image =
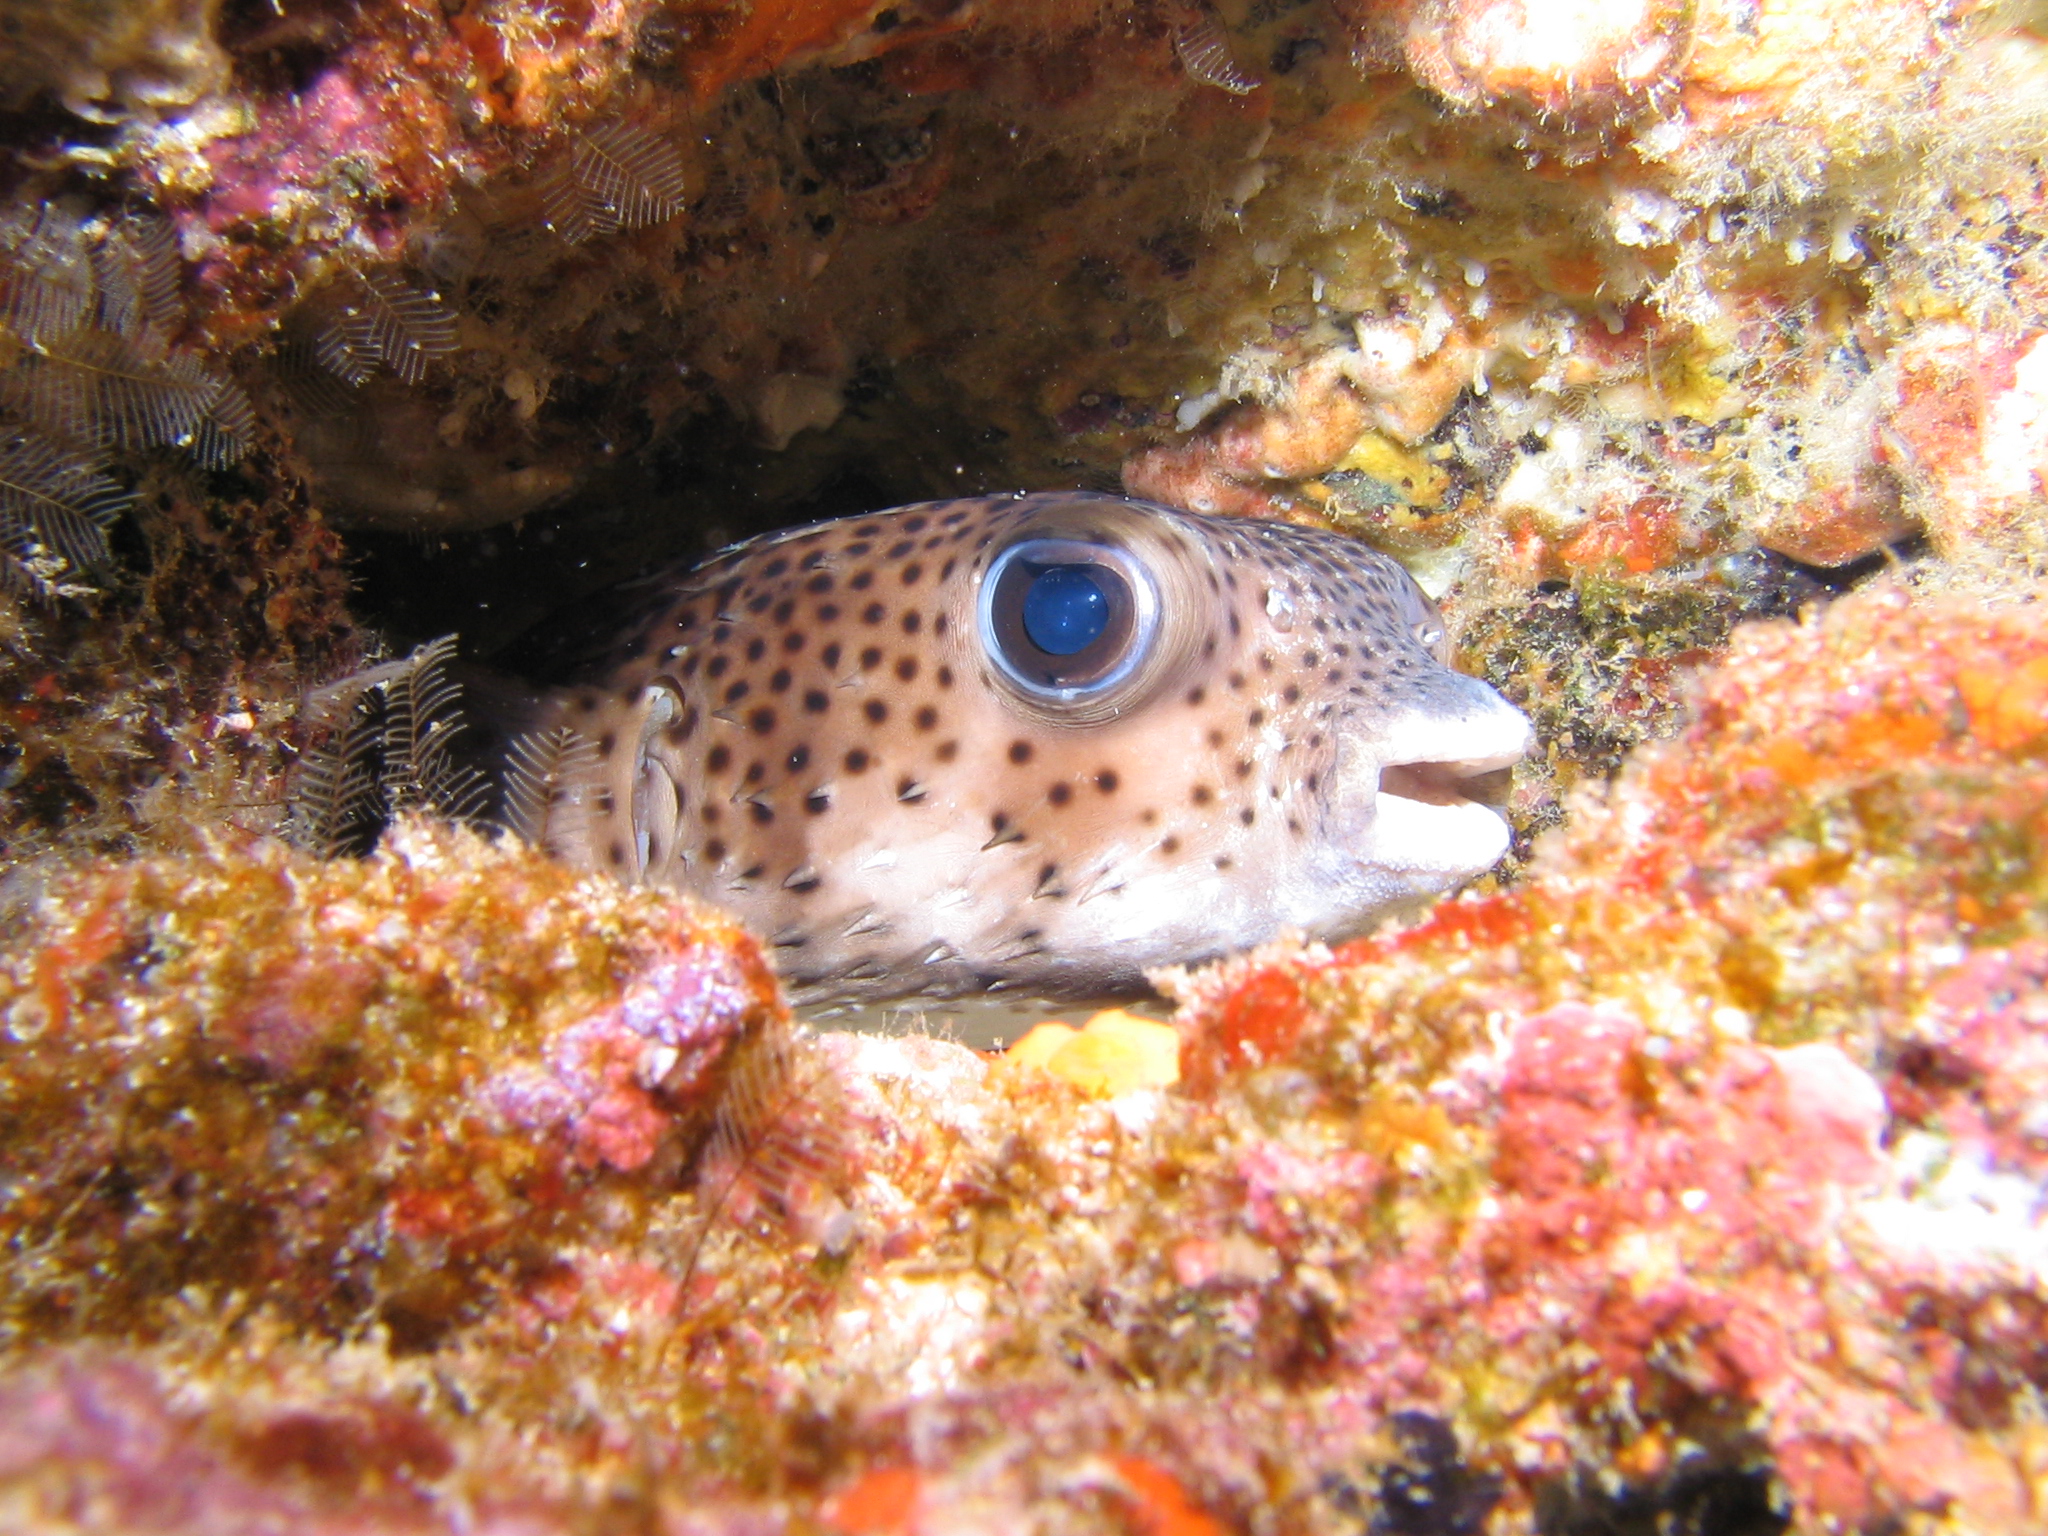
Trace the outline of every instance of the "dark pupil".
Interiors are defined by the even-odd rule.
[[[1109,621],[1109,601],[1097,580],[1084,565],[1047,566],[1036,575],[1024,597],[1021,616],[1025,632],[1033,644],[1048,655],[1067,656],[1080,652],[1102,635]]]

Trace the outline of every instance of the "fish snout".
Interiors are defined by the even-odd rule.
[[[1503,813],[1511,770],[1527,753],[1535,740],[1528,719],[1484,682],[1466,675],[1447,673],[1432,687],[1426,700],[1409,706],[1371,731],[1350,734],[1339,750],[1338,776],[1347,820],[1364,823],[1363,836],[1352,852],[1416,895],[1432,894],[1487,870],[1507,851],[1511,832]]]

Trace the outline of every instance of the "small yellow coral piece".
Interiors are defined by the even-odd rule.
[[[1079,1031],[1067,1024],[1048,1020],[1037,1025],[1009,1046],[1004,1053],[1006,1061],[1021,1067],[1049,1070],[1052,1059],[1069,1043],[1078,1037]]]
[[[1134,1016],[1119,1009],[1097,1013],[1081,1031],[1057,1022],[1039,1023],[1006,1052],[1009,1061],[1050,1072],[1092,1097],[1109,1098],[1140,1088],[1169,1086],[1179,1081],[1179,1035],[1171,1026]]]

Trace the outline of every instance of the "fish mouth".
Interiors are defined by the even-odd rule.
[[[1444,885],[1485,871],[1507,851],[1511,833],[1504,814],[1514,765],[1525,756],[1533,736],[1525,717],[1496,697],[1486,709],[1418,732],[1416,757],[1380,764],[1374,803],[1371,860],[1385,869],[1404,874],[1419,887]]]
[[[1416,801],[1435,806],[1450,806],[1465,802],[1475,802],[1501,811],[1505,808],[1512,778],[1512,761],[1473,771],[1465,764],[1430,762],[1390,764],[1382,767],[1378,795]]]

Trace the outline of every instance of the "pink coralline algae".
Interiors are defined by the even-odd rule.
[[[272,116],[258,135],[217,139],[206,151],[213,175],[213,191],[203,208],[206,221],[219,233],[239,223],[269,223],[305,217],[326,198],[331,180],[342,178],[387,180],[412,157],[446,152],[448,146],[419,143],[420,134],[432,127],[403,112],[404,99],[372,83],[360,82],[349,69],[335,68],[326,72],[292,103]]]
[[[656,962],[634,978],[618,1002],[561,1028],[547,1041],[540,1064],[514,1066],[485,1083],[479,1092],[514,1124],[530,1132],[567,1133],[577,1161],[585,1166],[601,1162],[624,1172],[644,1166],[673,1124],[673,1103],[702,1099],[715,1084],[715,1072],[757,1005],[753,981],[723,949],[701,944],[689,946],[683,956]]]
[[[1797,1509],[1816,1522],[1860,1523],[1882,1510],[1966,1508],[1973,1518],[2016,1529],[2033,1506],[2025,1471],[1983,1426],[1959,1422],[1920,1340],[1888,1340],[1872,1321],[1906,1302],[1887,1251],[1871,1242],[1862,1214],[1898,1174],[1878,1145],[1888,1117],[1879,1083],[1830,1043],[1771,1050],[1731,1043],[1689,1060],[1683,1048],[1646,1052],[1653,1039],[1635,1021],[1566,1003],[1522,1023],[1510,1044],[1497,1133],[1493,1205],[1472,1228],[1460,1260],[1483,1267],[1473,1328],[1515,1356],[1556,1360],[1554,1384],[1599,1416],[1625,1402],[1664,1437],[1685,1434],[1688,1417],[1743,1403]],[[2000,1276],[1957,1277],[1962,1289],[2001,1288]]]
[[[1849,1199],[1876,1184],[1884,1103],[1874,1081],[1829,1044],[1770,1050],[1732,1045],[1715,1052],[1650,1051],[1647,1030],[1628,1015],[1566,1002],[1520,1023],[1507,1046],[1493,1161],[1494,1190],[1446,1276],[1471,1275],[1479,1308],[1471,1326],[1518,1356],[1556,1360],[1556,1384],[1599,1410],[1601,1399],[1623,1392],[1675,1428],[1684,1425],[1686,1399],[1734,1398],[1759,1404],[1800,1431],[1824,1424],[1829,1401],[1808,1401],[1804,1372],[1833,1354],[1826,1326],[1831,1305],[1854,1297],[1828,1255]]]
[[[2038,1179],[2048,1176],[2048,944],[2029,942],[1974,951],[1930,989],[1925,1001],[1888,1042],[1887,1093],[1903,1121],[1970,1142],[1988,1167]]]
[[[1274,1221],[1269,1156],[1241,1160],[1244,1231],[1266,1246],[1263,1266],[1194,1266],[1186,1243],[1174,1259],[1182,1285],[1226,1293],[1237,1285],[1300,1287],[1305,1265],[1330,1265],[1329,1222],[1363,1197],[1368,1230],[1392,1202],[1399,1236],[1337,1268],[1325,1288],[1333,1379],[1358,1411],[1423,1410],[1483,1427],[1525,1490],[1591,1461],[1654,1480],[1703,1447],[1740,1457],[1746,1444],[1769,1459],[1802,1523],[1859,1522],[1879,1510],[1967,1508],[1975,1515],[2017,1522],[2034,1506],[2012,1444],[1956,1420],[1918,1340],[1900,1342],[1874,1322],[1904,1299],[1888,1252],[1872,1242],[1861,1215],[1898,1177],[1880,1144],[1888,1117],[1880,1082],[1830,1042],[1776,1048],[1659,1034],[1623,1008],[1566,1001],[1519,1019],[1498,1051],[1460,1063],[1462,1105],[1410,1144],[1409,1177],[1361,1176],[1357,1152],[1330,1152],[1284,1177],[1297,1214]],[[1473,1194],[1432,1210],[1422,1188],[1484,1170]],[[1254,1302],[1240,1329],[1271,1331],[1271,1301]],[[1957,1281],[1966,1292],[2013,1283],[1979,1274]],[[1464,1175],[1442,1167],[1441,1156],[1456,1147]]]
[[[237,1426],[237,1434],[214,1434],[189,1404],[179,1404],[147,1370],[113,1358],[84,1356],[21,1373],[0,1384],[0,1484],[10,1489],[8,1507],[16,1519],[33,1520],[37,1511],[86,1520],[83,1528],[253,1536],[260,1531],[423,1533],[443,1528],[418,1484],[446,1473],[454,1455],[443,1435],[417,1409],[370,1397],[285,1408]],[[371,1464],[381,1469],[376,1479],[360,1478],[352,1469]],[[89,1489],[90,1512],[78,1505]]]
[[[1879,592],[1845,602],[1818,623],[1744,632],[1733,661],[1707,679],[1688,733],[1639,757],[1604,801],[1585,801],[1516,893],[1453,901],[1404,933],[1190,979],[1191,1080],[1218,1093],[1307,1072],[1296,1092],[1329,1113],[1355,1102],[1402,1177],[1380,1179],[1376,1220],[1401,1234],[1342,1277],[1333,1294],[1374,1298],[1331,1329],[1350,1390],[1486,1426],[1520,1479],[1593,1463],[1655,1480],[1704,1450],[1770,1465],[1798,1529],[1855,1529],[1911,1514],[1968,1529],[2021,1530],[2048,1512],[2037,1431],[2025,1409],[2048,1361],[2037,1340],[2048,1296],[2042,1192],[2048,965],[2039,937],[2048,647],[2034,612]],[[1248,1177],[1243,1221],[1273,1237]]]

